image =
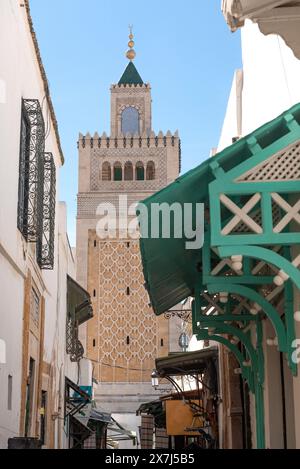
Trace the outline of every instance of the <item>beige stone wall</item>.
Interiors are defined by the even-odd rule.
[[[151,90],[150,85],[136,86],[124,86],[112,85],[111,90],[111,136],[115,137],[121,134],[121,116],[122,112],[126,106],[133,106],[139,111],[140,117],[140,130],[141,134],[144,132],[150,132],[152,128],[151,103]]]

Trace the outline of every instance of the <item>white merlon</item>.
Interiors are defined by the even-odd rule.
[[[131,89],[140,89],[142,88],[147,89],[151,89],[151,87],[149,83],[145,83],[147,84],[115,84],[111,85],[111,91],[118,90]]]
[[[165,135],[161,130],[158,134],[143,132],[143,134],[133,134],[127,133],[126,135],[112,136],[108,136],[105,132],[100,136],[97,131],[92,138],[89,132],[85,135],[79,134],[79,143],[83,146],[90,144],[92,147],[92,143],[100,148],[104,146],[106,148],[139,148],[154,147],[179,146],[179,139],[178,132],[173,134],[169,130]]]

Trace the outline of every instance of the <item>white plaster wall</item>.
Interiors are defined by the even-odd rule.
[[[265,123],[273,119],[293,105],[300,101],[300,89],[299,85],[300,77],[300,61],[296,59],[292,51],[279,36],[274,35],[266,36],[261,33],[257,25],[248,20],[242,31],[242,46],[244,77],[243,98],[243,134],[246,135]]]
[[[240,112],[242,107],[242,100],[243,72],[244,71],[240,70],[235,71],[231,90],[225,116],[218,148],[219,151],[233,144],[233,139],[239,136],[241,132],[242,116]]]
[[[17,315],[15,311],[22,311],[23,305],[23,280],[21,276],[16,273],[6,259],[0,254],[0,293],[1,297],[0,310],[0,339],[5,340],[6,344],[6,363],[0,365],[0,391],[1,395],[0,402],[0,448],[3,449],[7,448],[7,439],[13,436],[18,436],[19,432],[19,425],[21,393],[21,373],[20,375],[22,355],[21,353],[22,341],[22,315]],[[13,379],[12,411],[8,410],[8,376],[11,375]]]
[[[0,425],[5,428],[0,429],[0,447],[6,447],[8,437],[17,436],[19,429],[19,422],[22,362],[22,342],[24,281],[29,267],[32,272],[34,280],[40,293],[45,295],[46,302],[45,309],[46,316],[45,335],[45,353],[44,360],[50,362],[54,357],[54,338],[57,332],[58,263],[58,215],[56,219],[55,254],[55,270],[50,272],[41,272],[37,266],[35,259],[34,247],[26,244],[17,228],[18,183],[19,173],[19,153],[21,110],[21,98],[38,99],[42,106],[45,123],[50,122],[50,131],[46,143],[46,150],[53,153],[57,171],[57,188],[59,183],[60,156],[53,127],[49,119],[49,111],[45,97],[45,92],[29,28],[25,9],[21,2],[14,0],[1,0],[0,5],[0,135],[1,142],[0,159],[0,295],[0,338],[5,340],[7,345],[7,363],[0,368],[0,390],[1,394],[0,407]],[[7,407],[7,374],[13,375],[13,410],[8,414]],[[57,201],[59,195],[57,190]]]
[[[16,229],[18,190],[18,177],[21,107],[21,98],[37,98],[42,103],[45,94],[31,37],[26,20],[25,9],[21,7],[19,2],[14,0],[1,0],[0,5],[0,43],[5,45],[0,48],[0,79],[4,84],[6,91],[4,104],[0,104],[0,123],[1,147],[0,172],[3,182],[0,186],[1,207],[0,216],[0,226],[6,229],[1,229],[1,242],[15,260],[22,265],[21,235]],[[52,151],[57,165],[59,165],[59,155],[53,128],[46,142],[46,151]],[[43,111],[45,122],[47,122],[47,106],[45,102]]]
[[[275,118],[292,106],[300,101],[300,62],[281,38],[275,35],[266,36],[261,33],[257,25],[248,20],[242,30],[243,80],[242,105],[242,137],[254,131],[258,127]],[[265,384],[266,428],[267,447],[282,447],[282,436],[274,431],[274,426],[278,425],[276,419],[280,413],[274,414],[274,388],[277,378],[274,374],[275,370],[271,368]],[[231,143],[231,139],[236,135],[232,134],[236,128],[237,119],[236,80],[234,79],[226,113],[221,137],[219,144],[218,151],[222,150]],[[288,434],[289,446],[293,446],[293,439],[296,438],[296,447],[300,448],[300,435],[299,418],[300,412],[298,402],[300,383],[300,377],[293,379],[294,394],[293,396],[290,385],[290,404],[295,406],[295,421],[296,435]],[[255,424],[254,399],[251,395],[251,414],[253,438],[254,445],[256,440]],[[267,351],[266,360],[267,366],[272,366],[274,359],[271,351]],[[296,297],[299,305],[299,293],[296,291]],[[299,327],[296,323],[297,333],[299,337]]]
[[[247,20],[241,31],[242,43],[243,75],[242,108],[242,115],[241,136],[245,136],[267,122],[275,118],[289,108],[300,101],[300,61],[296,59],[292,51],[279,36],[275,35],[266,36],[261,33],[257,25]],[[232,138],[238,136],[237,76],[235,72],[218,148],[219,152],[232,143]]]
[[[58,243],[58,279],[59,289],[59,294],[57,298],[57,308],[54,309],[55,321],[55,335],[53,342],[51,357],[52,363],[56,363],[57,411],[61,418],[57,422],[57,439],[56,444],[58,448],[67,448],[67,437],[64,431],[64,425],[63,420],[64,414],[64,397],[65,375],[77,383],[76,374],[76,364],[71,363],[66,353],[66,323],[67,301],[67,273],[74,278],[75,274],[75,263],[67,236],[67,208],[65,203],[60,202],[59,206]]]
[[[58,293],[58,301],[55,331],[55,336],[53,340],[53,359],[56,366],[57,400],[57,410],[61,417],[57,421],[57,439],[56,448],[68,448],[68,440],[64,426],[64,407],[63,409],[65,376],[76,384],[87,386],[92,384],[92,363],[86,359],[81,360],[79,364],[71,362],[70,356],[66,354],[66,324],[67,302],[67,274],[76,281],[76,265],[74,256],[75,252],[70,246],[67,234],[67,208],[65,202],[59,202],[58,247],[58,282],[59,288]]]

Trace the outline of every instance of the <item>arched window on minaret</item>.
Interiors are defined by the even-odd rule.
[[[114,164],[114,181],[122,181],[123,179],[123,174],[122,167],[121,163],[118,162]]]
[[[136,165],[136,180],[139,181],[144,181],[145,179],[145,173],[144,164],[142,162],[138,162]]]
[[[155,178],[155,163],[153,161],[149,161],[151,162],[148,162],[146,172],[146,180],[154,180]]]
[[[106,162],[102,164],[102,181],[111,181],[111,167],[110,163]]]
[[[133,166],[131,162],[127,162],[125,165],[124,174],[124,180],[127,181],[132,181],[133,179]]]
[[[128,134],[128,133],[133,135],[138,134],[140,133],[139,114],[138,110],[131,106],[124,109],[121,116],[121,130],[124,135]]]

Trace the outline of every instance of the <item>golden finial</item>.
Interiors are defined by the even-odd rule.
[[[129,33],[129,38],[128,47],[131,48],[127,51],[126,56],[130,61],[133,61],[135,59],[136,55],[136,53],[134,49],[133,50],[135,43],[133,40],[134,38],[133,31],[133,27],[131,24],[129,27],[130,35]]]

